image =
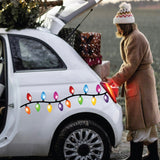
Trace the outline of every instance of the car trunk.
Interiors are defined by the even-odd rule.
[[[99,45],[99,49],[98,47],[93,49],[94,50],[99,50],[99,53],[96,53],[96,57],[90,56],[89,54],[89,58],[85,56],[83,57],[81,53],[82,53],[82,47],[83,47],[81,43],[82,42],[81,38],[81,34],[82,32],[78,30],[79,25],[75,28],[65,28],[65,25],[71,21],[73,19],[83,13],[87,11],[89,11],[88,12],[82,21],[87,17],[91,11],[88,10],[91,9],[102,1],[103,0],[64,0],[62,6],[56,6],[54,7],[42,16],[42,18],[44,21],[42,25],[46,28],[52,33],[57,35],[63,39],[73,47],[77,52],[101,78],[102,79],[108,76],[110,71],[110,62],[108,61],[102,62],[102,57],[100,53],[100,43]],[[92,59],[93,60],[95,64],[91,65],[90,64],[92,63],[88,62]],[[94,33],[89,33],[93,35],[90,36],[94,36]],[[95,45],[94,44],[93,40],[91,45]],[[88,54],[86,50],[84,51],[87,55]],[[83,44],[84,46],[89,44]],[[91,37],[87,38],[90,39]],[[99,39],[97,36],[96,39],[98,38]],[[97,47],[97,42],[96,45]],[[90,51],[92,50],[91,48]],[[101,62],[96,62],[99,61]]]

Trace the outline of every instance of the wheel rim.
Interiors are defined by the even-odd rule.
[[[94,131],[90,129],[88,129],[82,128],[84,129],[79,129],[72,132],[67,138],[64,144],[64,156],[66,160],[98,160],[102,159],[104,152],[104,147],[102,139],[99,134]]]

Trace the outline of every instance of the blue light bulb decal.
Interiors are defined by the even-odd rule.
[[[88,86],[86,84],[83,89],[85,94],[87,94],[89,90]]]
[[[46,97],[46,95],[44,91],[43,93],[42,91],[41,96],[42,101],[44,101]]]

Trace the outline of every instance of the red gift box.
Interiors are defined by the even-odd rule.
[[[89,66],[94,66],[102,63],[102,55],[100,54],[101,40],[101,35],[100,33],[90,32],[85,32],[81,33],[81,40],[80,49],[80,53],[82,57],[86,62]]]

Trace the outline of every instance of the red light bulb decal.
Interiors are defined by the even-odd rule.
[[[75,91],[73,87],[71,85],[69,88],[69,92],[73,95]]]
[[[30,103],[32,101],[32,97],[30,93],[27,93],[27,99]]]

